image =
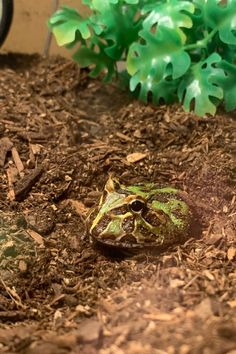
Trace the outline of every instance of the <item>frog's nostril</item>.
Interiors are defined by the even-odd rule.
[[[139,200],[134,200],[130,203],[130,207],[131,211],[138,213],[139,212],[143,210],[145,206],[145,203],[143,201]]]

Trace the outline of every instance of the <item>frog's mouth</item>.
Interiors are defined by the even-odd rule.
[[[127,214],[117,215],[118,214],[107,215],[90,233],[93,239],[97,240],[102,243],[107,244],[113,244],[122,247],[142,247],[146,245],[155,245],[162,244],[164,239],[164,231],[162,227],[166,224],[164,222],[163,226],[159,221],[158,227],[150,224],[145,220],[141,214],[135,215],[130,212],[125,213]],[[162,226],[159,228],[160,224]]]
[[[167,248],[166,246],[158,244],[155,242],[149,243],[151,244],[145,243],[137,243],[137,241],[133,235],[125,235],[121,241],[117,241],[113,239],[105,239],[107,240],[92,237],[92,243],[94,248],[98,250],[106,256],[108,257],[121,259],[127,257],[131,257],[138,254],[153,255],[153,256]]]

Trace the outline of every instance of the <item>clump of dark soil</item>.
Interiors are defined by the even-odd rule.
[[[199,118],[192,114],[185,113],[179,105],[154,107],[137,102],[113,85],[106,86],[96,81],[89,80],[86,71],[80,71],[74,63],[60,58],[47,59],[12,54],[0,56],[0,351],[4,353],[49,354],[59,353],[140,354],[180,354],[202,353],[207,354],[236,353],[236,207],[235,183],[236,123],[233,114],[220,113],[215,117]],[[87,210],[97,202],[110,172],[126,184],[149,181],[162,185],[171,185],[186,191],[196,203],[203,228],[202,237],[198,239],[190,238],[187,242],[152,256],[143,254],[120,260],[106,256],[92,247],[85,233],[84,221]]]

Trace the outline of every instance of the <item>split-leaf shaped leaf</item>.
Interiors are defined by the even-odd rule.
[[[143,29],[140,33],[140,37],[145,41],[145,44],[141,43],[134,43],[130,48],[127,60],[127,68],[129,73],[132,77],[130,81],[130,88],[132,92],[136,89],[137,85],[141,85],[141,97],[145,102],[149,91],[150,92],[154,92],[154,96],[157,94],[156,89],[157,85],[168,77],[170,77],[175,80],[185,74],[190,65],[190,58],[187,52],[184,51],[180,36],[174,30],[164,27],[159,26],[156,33],[152,33]]]
[[[217,76],[225,75],[224,74],[223,70],[215,67],[217,63],[221,62],[221,57],[217,53],[213,53],[205,60],[201,61],[196,64],[192,66],[188,73],[184,76],[181,82],[178,90],[178,94],[179,100],[183,102],[184,107],[186,111],[190,111],[193,105],[193,109],[196,114],[200,116],[204,116],[207,113],[214,115],[216,111],[216,103],[215,101],[223,98],[223,92],[222,88],[217,85],[216,75]]]
[[[215,76],[214,81],[223,89],[224,93],[224,99],[226,111],[230,111],[236,108],[236,65],[234,65],[230,63],[225,60],[222,60],[218,65],[218,67],[222,69],[223,73],[219,71]]]
[[[192,28],[192,20],[188,13],[192,14],[194,11],[194,6],[191,2],[182,0],[181,1],[177,0],[170,0],[166,2],[145,5],[142,11],[142,15],[143,14],[149,13],[143,22],[143,27],[148,30],[157,25],[166,27],[177,30],[180,34],[184,43],[186,38],[184,32],[180,28]]]
[[[90,75],[92,77],[97,77],[101,72],[105,72],[104,82],[105,81],[109,81],[113,78],[112,77],[115,72],[115,62],[109,57],[108,57],[104,51],[104,47],[101,43],[100,46],[99,50],[93,50],[92,48],[88,48],[85,46],[81,46],[76,52],[73,56],[73,59],[78,62],[81,67],[87,67],[91,66],[92,68]]]
[[[138,33],[141,28],[141,24],[138,18],[136,21],[135,16],[137,11],[136,7],[132,5],[126,1],[126,4],[122,2],[111,2],[111,0],[105,0],[101,1],[97,0],[93,0],[93,8],[95,12],[93,16],[91,16],[91,20],[93,27],[97,35],[101,36],[107,43],[107,47],[105,51],[109,57],[117,60],[121,59],[122,55],[127,52],[129,47],[138,37]]]
[[[117,0],[109,0],[111,4],[117,4],[121,2],[123,3],[124,2],[128,4],[138,4],[139,2],[139,0],[123,0],[125,1],[121,0],[123,1]]]
[[[147,101],[147,92],[148,92],[150,92],[150,97],[149,97],[151,101],[155,104],[159,104],[164,102],[168,104],[175,102],[177,99],[177,90],[179,82],[179,80],[168,80],[164,79],[154,84],[151,93],[149,86],[149,82],[148,81],[143,83],[140,88],[139,95],[138,94],[139,99],[145,102]]]
[[[218,30],[219,36],[223,43],[236,45],[236,1],[234,0],[220,1],[222,0],[197,0],[198,5],[202,13],[203,18],[205,22],[205,25],[209,27],[213,30]]]
[[[81,16],[75,9],[64,6],[64,7],[60,9],[56,12],[52,16],[49,21],[49,25],[51,28],[54,35],[59,46],[68,45],[74,42],[79,32],[79,39],[84,40],[88,39],[91,35],[88,25],[89,25],[89,21],[82,18]]]

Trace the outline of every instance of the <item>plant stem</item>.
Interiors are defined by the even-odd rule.
[[[184,50],[191,50],[195,49],[202,48],[206,47],[209,42],[214,36],[217,33],[218,29],[216,28],[214,29],[203,39],[198,41],[194,44],[186,45],[184,48]]]
[[[43,56],[48,57],[51,44],[52,36],[52,32],[49,28],[47,34],[47,35],[45,43],[43,52]],[[53,0],[52,3],[52,11],[54,14],[58,8],[59,4],[59,0]]]

